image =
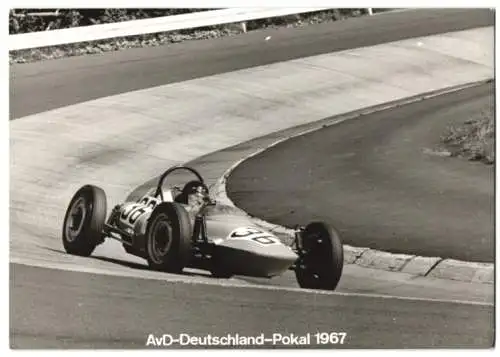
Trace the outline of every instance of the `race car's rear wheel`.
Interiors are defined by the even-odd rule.
[[[164,202],[156,207],[150,216],[146,232],[146,251],[148,263],[152,269],[167,272],[176,273],[181,272],[184,267],[188,264],[192,254],[192,226],[191,221],[187,212],[180,204],[173,202]]]
[[[302,252],[295,268],[296,277],[300,287],[310,289],[333,290],[335,289],[341,277],[342,273],[344,260],[342,243],[338,232],[332,227],[322,222],[312,222],[306,226],[302,234]]]
[[[105,193],[101,188],[91,185],[85,185],[77,191],[71,200],[65,215],[62,235],[63,245],[67,253],[82,256],[90,256],[98,244],[102,242],[103,237],[102,232],[105,222],[107,205]]]

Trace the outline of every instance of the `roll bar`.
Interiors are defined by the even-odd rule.
[[[184,170],[188,171],[192,173],[197,177],[200,182],[204,184],[204,180],[200,173],[196,170],[193,168],[187,166],[181,165],[177,165],[168,169],[160,176],[156,190],[155,194],[155,198],[156,197],[160,196],[162,202],[164,201],[162,187],[164,182],[168,175],[175,171]]]

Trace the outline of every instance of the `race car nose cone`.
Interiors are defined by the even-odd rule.
[[[291,248],[280,243],[267,244],[252,240],[227,239],[216,246],[219,251],[218,257],[223,260],[223,264],[227,266],[236,274],[264,277],[270,277],[282,274],[285,271],[297,260],[298,256]]]

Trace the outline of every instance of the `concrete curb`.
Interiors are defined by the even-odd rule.
[[[444,259],[440,257],[429,257],[392,253],[364,247],[355,247],[348,245],[344,245],[344,263],[357,265],[363,267],[393,272],[399,272],[421,277],[426,277],[460,281],[474,283],[493,284],[495,278],[494,263],[484,263],[460,261],[451,259]],[[226,186],[227,180],[230,175],[240,164],[285,141],[299,136],[361,116],[412,103],[418,101],[480,85],[488,80],[446,89],[409,98],[384,106],[380,106],[348,116],[328,124],[310,128],[295,134],[286,136],[266,146],[259,149],[231,165],[217,181],[212,189],[219,204],[250,218],[255,224],[275,234],[286,243],[290,244],[293,240],[294,230],[265,221],[257,217],[252,216],[236,206],[227,195]]]

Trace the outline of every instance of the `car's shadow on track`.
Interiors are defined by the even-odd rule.
[[[86,259],[96,260],[110,263],[136,270],[149,271],[153,272],[146,263],[143,264],[104,256],[98,255],[92,255],[88,257],[80,257]],[[194,272],[186,271],[181,272],[183,273],[174,274],[181,276],[190,276],[209,277],[211,276],[209,272],[198,271]],[[63,255],[68,256],[73,256],[60,249],[55,249],[46,247],[40,247],[43,249]]]
[[[241,276],[238,275],[226,280],[234,279],[239,282],[254,285],[282,286],[295,287],[296,285],[295,279],[289,274],[284,274],[283,276],[271,278],[261,278]],[[139,271],[146,271],[155,272],[150,269],[146,262],[142,264],[140,263],[99,255],[92,255],[88,257],[79,257],[79,258],[105,262]],[[187,276],[213,279],[215,281],[221,279],[212,277],[211,272],[200,270],[192,270],[190,269],[181,273],[174,274],[180,276]],[[39,248],[68,257],[78,257],[69,254],[61,249],[57,249],[44,246],[38,246]]]

